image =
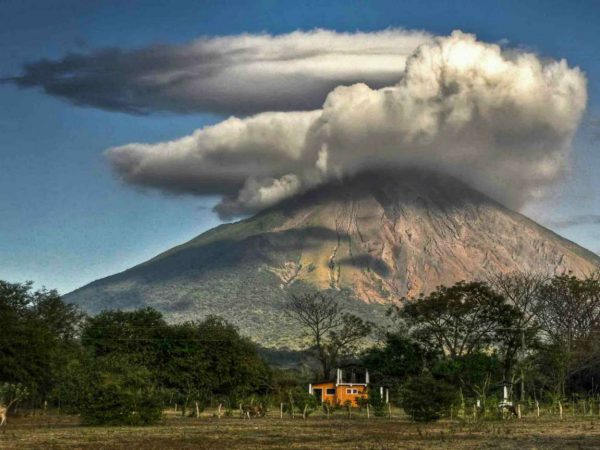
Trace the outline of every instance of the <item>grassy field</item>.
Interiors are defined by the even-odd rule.
[[[235,417],[218,418],[207,415],[199,419],[179,417],[169,413],[162,424],[149,427],[82,427],[77,417],[50,415],[11,418],[7,428],[0,436],[0,449],[11,449],[199,449],[395,449],[399,448],[422,449],[450,448],[455,449],[493,448],[546,449],[600,449],[600,417],[566,417],[562,421],[555,417],[528,418],[493,422],[465,423],[444,421],[432,424],[417,424],[405,419],[369,418],[357,414],[349,419],[341,414],[330,419],[319,416],[311,416],[307,420],[273,417],[246,420]]]

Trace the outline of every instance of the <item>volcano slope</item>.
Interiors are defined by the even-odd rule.
[[[454,178],[425,170],[365,173],[326,185],[281,203],[250,218],[234,223],[221,225],[124,272],[93,282],[67,295],[65,300],[78,304],[92,314],[105,309],[127,309],[149,306],[159,309],[172,321],[200,319],[210,314],[218,315],[237,325],[242,333],[269,347],[299,346],[298,331],[284,314],[283,307],[290,292],[302,288],[346,290],[353,295],[343,297],[349,310],[368,319],[382,322],[388,303],[403,296],[411,296],[462,280],[483,279],[493,274],[518,270],[552,274],[570,271],[580,277],[600,268],[598,256],[498,203]]]

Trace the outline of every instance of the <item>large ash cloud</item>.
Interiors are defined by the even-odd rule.
[[[417,47],[407,60],[404,70],[391,86],[375,89],[363,83],[337,87],[328,94],[321,109],[305,112],[267,112],[243,119],[232,118],[175,141],[148,145],[135,143],[107,150],[107,155],[119,175],[128,183],[176,193],[219,194],[223,199],[216,209],[224,218],[251,213],[331,178],[368,168],[387,167],[426,166],[459,176],[505,204],[518,208],[526,201],[539,195],[568,170],[571,140],[586,104],[586,80],[578,68],[569,68],[565,61],[543,60],[533,54],[515,50],[502,50],[499,46],[477,41],[473,35],[455,32],[451,36],[435,38]]]
[[[339,33],[325,30],[301,31],[276,36],[243,34],[234,36],[203,38],[182,45],[160,45],[133,50],[105,49],[88,54],[71,54],[59,60],[42,60],[25,65],[23,75],[6,79],[22,87],[40,87],[47,93],[80,105],[139,114],[159,111],[182,112],[210,112],[228,114],[246,114],[267,111],[305,110],[319,108],[329,91],[339,85],[366,82],[375,87],[385,86],[395,82],[404,69],[406,58],[418,45],[431,39],[431,35],[423,32],[392,29],[371,33]]]

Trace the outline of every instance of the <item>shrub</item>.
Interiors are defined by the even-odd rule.
[[[88,376],[89,383],[80,408],[83,423],[91,425],[147,425],[155,423],[162,418],[162,394],[152,385],[150,372],[145,367],[132,364],[121,358],[110,358],[110,361],[101,361],[95,366]]]
[[[369,389],[369,396],[368,401],[373,410],[375,416],[382,417],[386,414],[385,410],[386,404],[384,399],[381,395],[379,389]]]
[[[365,397],[358,397],[356,401],[358,406],[361,411],[366,408],[367,405],[370,404],[369,399]]]
[[[6,383],[0,383],[0,405],[6,405],[13,404],[26,398],[29,396],[29,392],[26,387],[19,383]]]
[[[319,407],[319,403],[315,395],[310,394],[303,389],[297,389],[293,395],[295,405],[300,413],[304,412],[304,408],[306,407],[306,416],[310,415],[313,412]]]
[[[406,413],[408,414],[416,421],[428,422],[437,420],[447,413],[451,405],[456,402],[457,394],[453,386],[441,380],[437,380],[429,375],[421,375],[423,376],[409,378],[403,387],[402,405]]]

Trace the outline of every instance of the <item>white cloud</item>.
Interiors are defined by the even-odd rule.
[[[436,38],[416,48],[407,60],[404,69],[389,86],[377,89],[362,83],[336,87],[327,96],[321,109],[309,112],[264,113],[245,119],[232,118],[176,141],[151,145],[133,144],[108,150],[108,156],[119,174],[128,182],[172,192],[189,192],[199,194],[221,194],[224,200],[217,210],[225,216],[253,212],[329,178],[368,168],[417,165],[431,167],[456,175],[510,206],[520,207],[528,200],[540,195],[568,169],[571,140],[586,104],[586,79],[579,69],[568,67],[565,61],[543,61],[533,54],[515,50],[502,50],[498,45],[479,42],[471,35],[455,31],[451,36]]]
[[[201,195],[220,194],[235,194],[251,179],[263,179],[283,176],[289,172],[290,168],[302,165],[303,151],[308,128],[320,114],[320,111],[307,112],[266,112],[246,119],[230,118],[216,125],[203,128],[190,135],[177,140],[155,144],[142,144],[134,143],[108,150],[107,154],[116,171],[126,182],[148,187],[156,187],[174,193],[189,193]]]

